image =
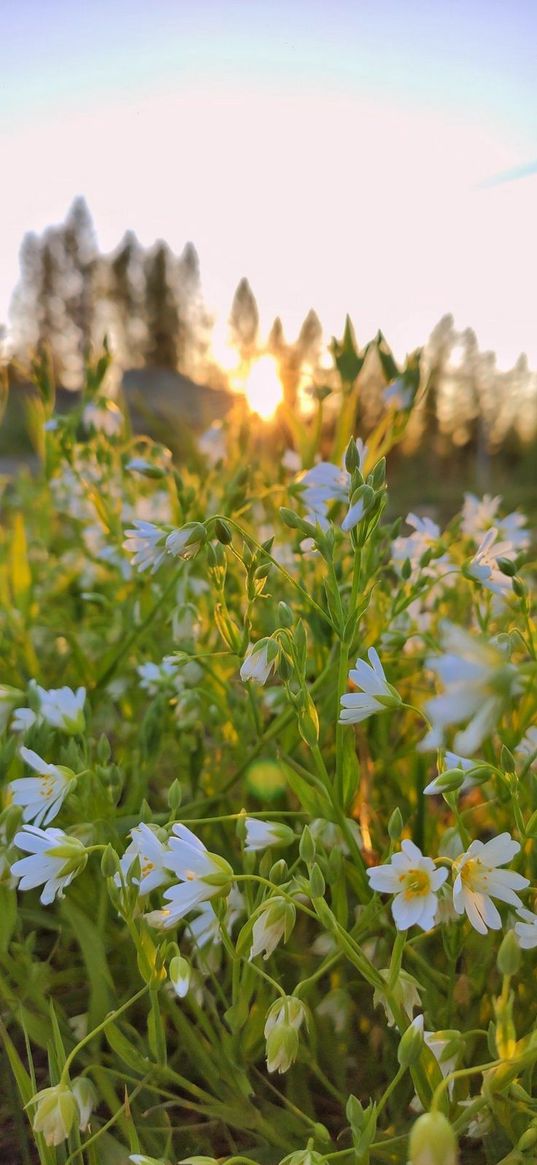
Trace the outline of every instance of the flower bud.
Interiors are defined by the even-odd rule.
[[[311,832],[310,827],[305,825],[299,843],[299,852],[301,860],[308,866],[315,860],[316,849],[315,842]]]
[[[400,1041],[397,1053],[398,1062],[403,1067],[408,1067],[412,1065],[419,1059],[424,1043],[423,1031],[424,1027],[424,1020],[422,1015],[418,1015],[412,1022],[403,1034]]]
[[[404,825],[401,812],[398,806],[396,807],[390,816],[388,823],[388,834],[391,841],[397,841],[400,839]]]
[[[422,1114],[411,1129],[409,1143],[409,1165],[457,1165],[458,1155],[456,1138],[451,1125],[442,1113],[436,1111]]]
[[[298,1053],[299,1041],[298,1033],[294,1027],[283,1025],[274,1028],[270,1033],[267,1039],[266,1048],[267,1068],[270,1073],[277,1071],[284,1074],[292,1065]]]
[[[60,1084],[40,1091],[31,1101],[37,1105],[32,1126],[35,1132],[42,1133],[48,1146],[56,1146],[62,1143],[69,1135],[77,1114],[77,1106],[73,1092],[65,1085]]]
[[[521,951],[517,936],[514,930],[512,929],[505,934],[499,949],[497,959],[497,966],[500,974],[508,976],[515,974],[519,971],[521,963]]]
[[[325,879],[319,866],[316,862],[313,866],[310,872],[310,894],[312,898],[323,898],[325,891]]]
[[[225,522],[218,518],[215,523],[215,534],[219,542],[223,545],[229,545],[232,540],[232,533],[230,528]]]
[[[86,1077],[81,1076],[76,1078],[72,1081],[72,1091],[75,1098],[79,1114],[79,1129],[83,1132],[87,1130],[93,1110],[96,1106],[98,1099],[96,1090],[91,1080]]]
[[[183,998],[187,995],[190,985],[192,970],[191,966],[187,959],[179,955],[172,958],[169,967],[169,978],[175,992],[179,998]]]

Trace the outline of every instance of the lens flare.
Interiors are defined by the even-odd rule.
[[[271,356],[266,355],[259,358],[251,367],[244,385],[244,392],[251,410],[256,413],[264,420],[269,420],[274,414],[283,398],[282,385],[278,373],[277,364]]]

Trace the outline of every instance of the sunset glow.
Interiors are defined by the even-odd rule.
[[[272,418],[283,398],[282,386],[278,373],[277,364],[271,356],[265,355],[255,361],[250,370],[244,385],[244,392],[251,410],[264,420]]]

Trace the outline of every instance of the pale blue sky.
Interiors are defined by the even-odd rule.
[[[207,296],[223,317],[239,277],[249,274],[266,321],[279,310],[291,333],[310,306],[316,306],[330,331],[350,309],[362,335],[381,325],[401,349],[419,342],[443,311],[454,309],[459,325],[474,324],[485,346],[496,346],[506,363],[524,346],[537,363],[537,306],[533,285],[537,248],[533,222],[537,179],[537,110],[534,47],[537,42],[537,6],[533,0],[367,2],[179,0],[93,0],[83,6],[68,0],[1,1],[4,51],[0,88],[0,156],[4,163],[0,224],[0,319],[17,274],[17,250],[23,233],[62,219],[75,194],[86,194],[103,247],[112,247],[125,227],[133,227],[145,243],[162,234],[179,250],[188,237],[198,246]],[[488,181],[504,172],[513,179],[495,186]]]

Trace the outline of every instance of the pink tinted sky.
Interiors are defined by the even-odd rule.
[[[535,197],[537,189],[536,77],[533,52],[537,31],[537,6],[532,2],[387,2],[214,2],[94,0],[84,7],[61,0],[22,0],[3,12],[5,59],[0,87],[0,151],[4,174],[0,204],[0,318],[6,318],[22,234],[62,219],[76,193],[88,198],[102,248],[112,248],[128,226],[147,244],[162,236],[178,251],[191,238],[199,250],[206,298],[220,316],[220,341],[234,287],[244,273],[250,278],[267,328],[277,312],[292,336],[310,306],[315,306],[329,332],[340,329],[344,312],[351,311],[363,340],[381,326],[399,352],[422,342],[443,312],[453,310],[458,326],[474,325],[482,346],[496,348],[501,365],[511,364],[522,349],[537,366]]]

